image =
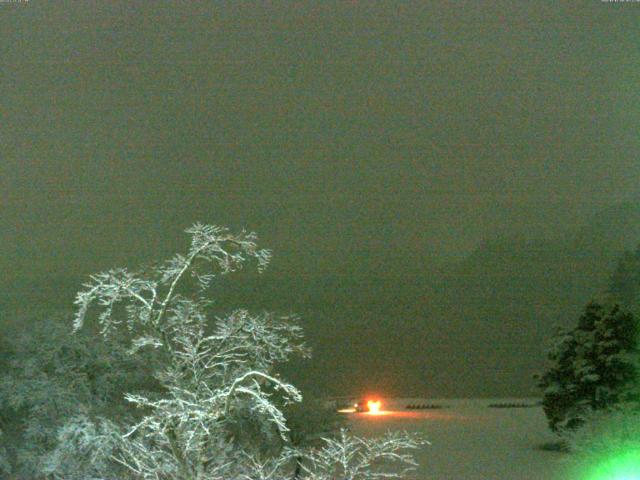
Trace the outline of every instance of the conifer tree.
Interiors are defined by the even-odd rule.
[[[551,366],[539,379],[539,386],[544,389],[543,407],[552,430],[558,432],[574,430],[585,422],[585,417],[593,412],[608,409],[622,402],[633,400],[633,387],[638,375],[638,325],[632,314],[615,305],[607,307],[594,302],[587,305],[575,328],[565,332],[559,332],[555,346],[549,354]]]

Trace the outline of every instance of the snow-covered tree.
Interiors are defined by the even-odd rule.
[[[186,231],[191,235],[191,245],[186,255],[177,255],[154,269],[138,272],[118,269],[94,275],[77,296],[74,329],[81,329],[92,305],[97,306],[100,331],[106,337],[119,330],[125,330],[131,337],[130,354],[149,349],[156,354],[157,367],[156,376],[162,387],[158,394],[128,393],[125,399],[141,411],[141,418],[129,424],[97,419],[81,418],[69,423],[60,433],[60,444],[49,460],[50,474],[70,479],[83,469],[75,464],[73,472],[64,473],[64,458],[86,459],[90,466],[86,473],[94,477],[175,480],[255,479],[284,478],[293,472],[294,460],[304,455],[306,478],[321,479],[330,468],[326,460],[331,457],[331,439],[327,439],[327,446],[317,452],[301,451],[292,444],[283,408],[301,400],[300,392],[276,373],[276,366],[296,354],[307,355],[300,328],[293,319],[265,313],[256,315],[240,309],[211,319],[211,302],[205,298],[206,291],[217,278],[235,271],[254,260],[260,272],[267,266],[272,252],[257,247],[255,234],[244,232],[233,234],[226,228],[197,224]],[[351,440],[343,445],[340,455],[352,449],[351,459],[358,459],[358,477],[348,476],[346,471],[330,478],[375,478],[373,460],[385,458],[410,463],[411,457],[399,452],[416,447],[415,441],[405,436],[392,436],[378,442]],[[335,456],[334,468],[345,463]],[[94,471],[96,465],[106,465],[102,472]]]
[[[121,437],[118,427],[106,419],[93,419],[85,414],[80,414],[67,421],[58,431],[56,447],[45,455],[40,463],[39,473],[48,479],[52,478],[56,480],[86,480],[121,479],[130,478],[129,471],[121,465],[115,464],[111,461],[111,457],[116,453],[121,441]]]
[[[346,430],[342,429],[338,438],[323,438],[324,445],[306,455],[306,462],[302,464],[302,472],[301,480],[359,480],[401,478],[414,469],[417,464],[410,452],[426,442],[420,438],[399,432],[375,439],[364,439],[348,435]]]
[[[302,402],[290,404],[283,408],[289,430],[286,443],[291,449],[297,451],[299,455],[292,457],[295,465],[292,480],[300,479],[303,473],[302,468],[304,461],[305,451],[323,446],[325,442],[333,438],[346,427],[346,417],[338,412],[332,405],[326,405],[322,401],[308,397],[304,397]]]
[[[626,312],[616,305],[607,307],[591,302],[579,319],[578,326],[569,331],[559,332],[554,347],[549,353],[550,367],[539,379],[539,385],[543,390],[543,407],[552,431],[561,432],[575,429],[584,423],[585,419],[591,412],[610,408],[618,403],[633,400],[633,387],[638,375],[638,325],[632,314]]]
[[[58,442],[58,428],[81,412],[86,416],[105,415],[115,418],[121,417],[130,411],[122,395],[129,390],[153,390],[155,382],[149,378],[144,355],[130,356],[118,339],[113,338],[106,342],[92,336],[88,329],[76,335],[69,335],[69,316],[65,314],[35,314],[3,318],[4,343],[0,346],[0,426],[4,433],[0,437],[0,455],[4,451],[4,462],[0,460],[0,473],[3,464],[8,465],[16,478],[37,478],[47,460],[49,454]]]
[[[12,467],[10,461],[9,455],[5,447],[0,443],[0,474],[7,476],[12,473]],[[0,440],[3,440],[3,433],[0,429]]]

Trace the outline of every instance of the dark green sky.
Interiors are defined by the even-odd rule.
[[[196,220],[254,229],[276,254],[275,271],[284,273],[398,276],[468,252],[483,239],[513,232],[553,235],[558,226],[578,222],[601,207],[636,194],[640,180],[639,146],[640,4],[593,1],[331,2],[32,2],[0,5],[1,64],[0,263],[6,281],[15,276],[72,275],[166,256],[183,244],[181,230]]]

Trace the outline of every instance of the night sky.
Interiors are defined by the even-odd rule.
[[[638,196],[640,181],[640,95],[640,3],[509,1],[410,2],[32,2],[0,4],[0,112],[0,258],[5,294],[15,285],[25,285],[25,302],[33,285],[76,279],[97,270],[163,259],[186,245],[182,230],[197,221],[253,230],[276,255],[262,294],[268,307],[300,311],[317,359],[303,376],[333,392],[352,386],[395,392],[411,390],[407,361],[400,361],[408,334],[396,340],[397,320],[406,331],[428,320],[429,296],[420,293],[437,267],[464,259],[482,241],[507,235],[554,236],[608,206]],[[441,360],[437,367],[446,371],[446,351],[459,349],[445,331],[437,340]],[[466,385],[472,394],[491,394],[477,377]],[[465,394],[465,379],[457,389],[441,387],[428,393]],[[369,303],[391,286],[402,296],[382,295],[384,305]],[[370,360],[386,373],[366,379]],[[503,357],[514,370],[521,364],[514,351]],[[372,343],[362,344],[367,324],[372,325]],[[54,300],[72,302],[65,290]],[[428,366],[430,345],[426,342],[423,361]]]

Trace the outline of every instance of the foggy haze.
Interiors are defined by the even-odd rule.
[[[262,280],[229,277],[220,292],[251,307],[298,312],[315,355],[303,379],[335,394],[347,389],[430,395],[482,395],[530,392],[531,380],[553,323],[573,320],[572,314],[605,284],[613,256],[640,241],[635,223],[640,169],[638,154],[639,10],[601,2],[379,2],[324,2],[287,5],[231,2],[161,4],[98,2],[3,5],[0,19],[2,111],[0,177],[0,254],[6,309],[43,302],[71,308],[74,290],[87,275],[99,270],[161,260],[186,247],[183,230],[197,221],[257,231],[262,245],[274,251],[274,262]],[[485,299],[527,282],[526,278],[499,282],[507,275],[491,269],[500,253],[481,254],[498,239],[512,255],[528,258],[529,240],[544,240],[543,252],[557,252],[558,280],[575,271],[575,256],[593,246],[580,240],[583,231],[600,231],[593,265],[579,268],[574,280],[554,282],[550,306],[542,306],[532,297],[483,309]],[[482,283],[496,288],[470,297]],[[506,325],[507,334],[492,335],[495,325]],[[631,230],[608,232],[610,222]],[[535,279],[549,279],[543,268]],[[545,296],[552,286],[540,283]]]

